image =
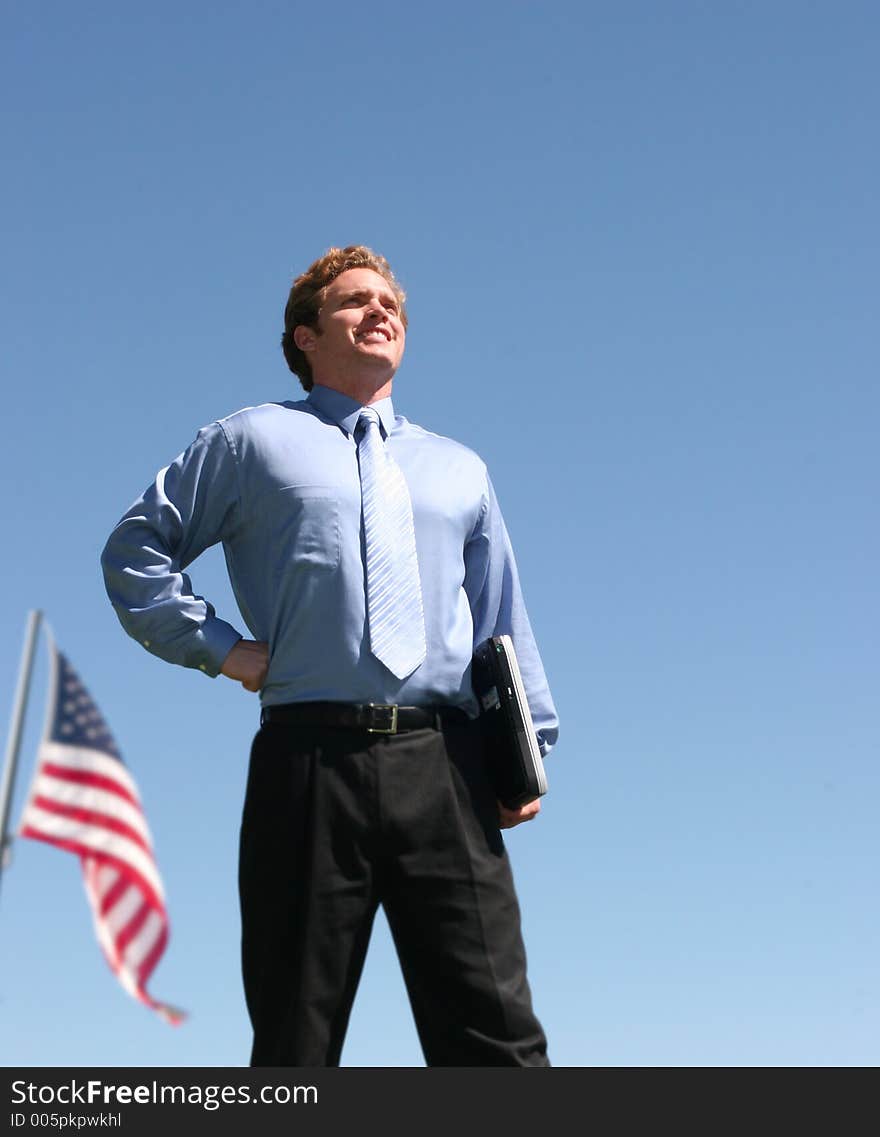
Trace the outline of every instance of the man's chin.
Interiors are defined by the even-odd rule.
[[[357,356],[360,361],[372,364],[378,367],[385,367],[395,371],[399,363],[399,358],[396,349],[390,344],[364,344],[358,345]]]
[[[360,352],[367,354],[380,354],[386,356],[391,356],[396,354],[396,345],[391,341],[384,340],[366,341],[356,341],[354,347]]]

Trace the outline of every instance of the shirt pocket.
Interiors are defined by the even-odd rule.
[[[273,511],[278,521],[275,536],[277,550],[280,555],[278,566],[282,574],[293,567],[327,570],[336,569],[340,560],[339,502],[333,487],[309,486],[289,486],[280,488],[274,493]]]

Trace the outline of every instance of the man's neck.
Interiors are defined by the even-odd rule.
[[[335,376],[320,376],[314,375],[314,382],[343,394],[363,405],[369,405],[390,396],[392,392],[393,375],[381,380],[374,376],[366,375],[360,375],[343,377]]]

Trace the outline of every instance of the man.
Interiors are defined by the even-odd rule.
[[[253,744],[241,833],[240,882],[244,984],[254,1035],[252,1065],[337,1065],[377,906],[383,904],[394,939],[428,1065],[548,1065],[545,1036],[531,1006],[517,901],[500,831],[536,817],[538,800],[511,811],[495,800],[486,774],[469,671],[474,647],[492,634],[513,635],[540,747],[545,754],[557,737],[556,715],[525,610],[509,540],[484,464],[470,450],[394,415],[390,392],[406,343],[405,297],[386,260],[362,246],[330,250],[294,282],[285,312],[284,355],[308,393],[306,400],[250,407],[201,430],[191,447],[167,467],[115,527],[102,556],[107,589],[123,627],[144,646],[166,660],[231,678],[262,697],[261,727]],[[236,600],[254,639],[245,639],[194,592],[184,570],[205,548],[222,540]]]

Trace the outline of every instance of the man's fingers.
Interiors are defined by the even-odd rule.
[[[540,810],[540,800],[536,799],[515,809],[511,809],[498,802],[500,828],[511,828],[523,822],[533,820],[538,814]]]
[[[268,645],[263,642],[240,640],[230,651],[221,669],[223,674],[232,679],[239,681],[244,688],[251,692],[258,692],[264,683],[268,668],[269,656]]]
[[[241,685],[247,690],[251,692],[258,692],[262,688],[267,672],[268,668],[263,665],[256,674],[251,674],[241,679]]]

